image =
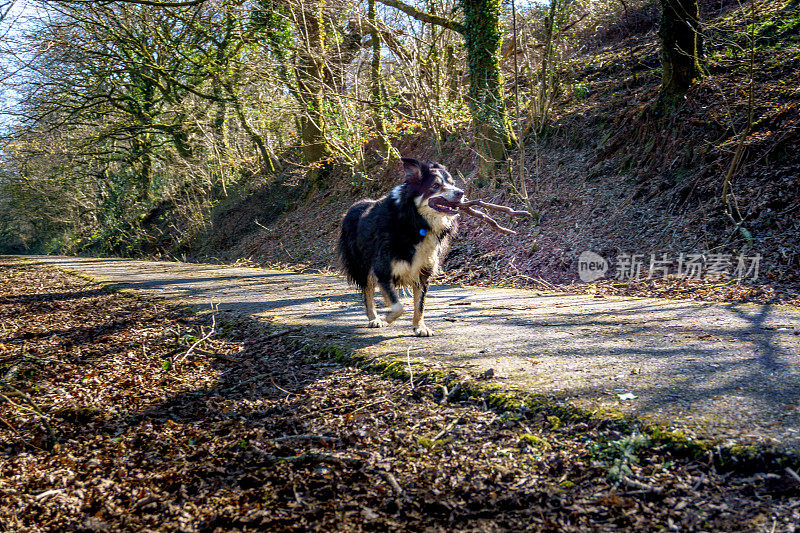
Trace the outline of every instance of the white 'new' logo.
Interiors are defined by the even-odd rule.
[[[580,279],[584,282],[590,282],[602,278],[608,270],[609,266],[608,262],[601,256],[591,251],[583,251],[578,258],[578,271]]]

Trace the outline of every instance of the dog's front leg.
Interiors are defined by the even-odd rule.
[[[364,288],[364,299],[369,327],[378,328],[387,326],[387,322],[377,315],[375,301],[375,294],[377,281],[372,273],[368,279],[367,287]]]
[[[433,332],[425,326],[423,317],[424,311],[424,303],[428,288],[427,282],[423,282],[419,285],[415,285],[413,290],[414,302],[414,313],[412,322],[414,334],[420,337],[428,337],[433,335]]]
[[[390,280],[383,280],[379,280],[379,287],[380,287],[387,304],[390,310],[385,317],[386,324],[390,324],[402,315],[404,308]]]

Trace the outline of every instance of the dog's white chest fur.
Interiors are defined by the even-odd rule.
[[[448,227],[453,222],[448,218],[438,216],[428,220],[434,223],[432,229],[415,247],[411,263],[404,260],[395,260],[391,262],[392,274],[396,285],[411,288],[420,283],[420,272],[424,269],[428,271],[430,275],[435,275],[439,267],[439,258],[441,242],[437,234]]]
[[[403,260],[395,260],[391,262],[392,274],[396,285],[410,288],[419,284],[419,275],[422,270],[426,269],[433,275],[438,268],[440,241],[433,232],[429,232],[423,240],[415,246],[415,250],[411,263]]]

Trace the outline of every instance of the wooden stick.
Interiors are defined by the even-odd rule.
[[[333,441],[340,440],[336,437],[332,437],[320,435],[312,434],[299,434],[295,435],[288,435],[270,439],[274,442],[278,442],[288,440],[312,440]]]
[[[311,462],[324,462],[338,464],[357,466],[361,465],[362,459],[335,455],[326,453],[312,452],[306,452],[292,456],[274,456],[276,455],[261,452],[260,456],[265,463],[282,462],[294,463]]]
[[[407,495],[398,482],[394,475],[391,472],[386,471],[382,472],[382,473],[385,478],[394,490],[396,494],[399,499],[407,499]]]
[[[533,217],[530,212],[523,210],[514,210],[509,207],[490,203],[479,200],[473,200],[471,201],[463,202],[459,207],[463,206],[466,207],[471,207],[475,206],[507,214],[513,216]]]
[[[489,224],[491,229],[499,233],[510,235],[516,235],[517,232],[508,228],[499,225],[499,223],[488,215],[464,204],[460,204],[458,209]]]
[[[662,488],[653,486],[630,478],[626,476],[622,477],[622,482],[626,485],[632,488],[648,492],[659,494],[663,492]]]
[[[786,466],[785,469],[786,473],[790,475],[799,485],[800,483],[800,475],[796,472],[790,467]]]

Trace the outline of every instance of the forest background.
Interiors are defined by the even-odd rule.
[[[399,155],[444,162],[470,195],[529,209],[534,218],[510,223],[519,235],[503,237],[469,219],[447,265],[451,281],[554,287],[576,281],[578,254],[590,249],[610,260],[638,252],[644,259],[691,254],[763,257],[756,288],[714,279],[694,286],[685,279],[643,280],[637,290],[693,296],[756,299],[797,298],[800,254],[798,105],[800,101],[800,5],[797,0],[552,0],[548,3],[489,0],[364,0],[24,1],[0,1],[3,37],[0,62],[4,101],[0,155],[0,252],[113,255],[227,262],[242,261],[324,270],[335,266],[334,245],[340,217],[354,199],[385,194],[400,178]],[[602,290],[630,290],[630,284],[609,282]]]

